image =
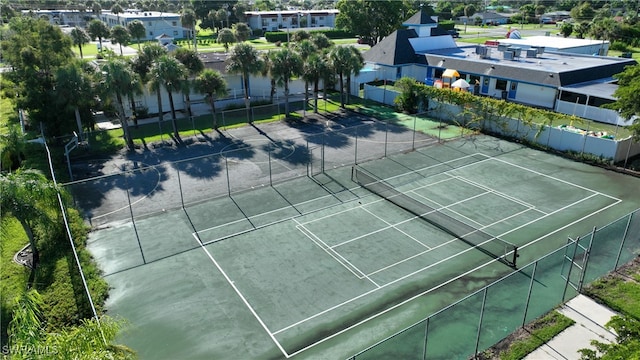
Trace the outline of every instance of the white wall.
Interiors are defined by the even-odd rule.
[[[553,107],[556,96],[556,89],[530,84],[522,83],[518,83],[517,88],[515,101],[518,102],[530,105],[538,106],[552,109]]]
[[[559,100],[557,99],[555,111],[566,114],[573,115],[584,118],[606,123],[623,126],[628,126],[632,124],[634,120],[621,118],[615,110],[601,108]]]

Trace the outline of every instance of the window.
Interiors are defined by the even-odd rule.
[[[512,91],[516,91],[517,89],[517,82],[513,82],[512,80],[510,87],[511,92]]]
[[[177,26],[177,22],[175,21],[173,21],[172,23],[172,27],[173,25],[174,27]]]
[[[148,22],[148,26],[152,26],[153,23],[150,21]]]
[[[445,71],[442,69],[434,69],[434,78],[442,78],[443,72]]]
[[[472,85],[479,84],[480,82],[480,76],[474,75],[472,75],[471,74],[469,83]]]
[[[484,78],[483,85],[487,87],[489,86],[489,78]]]
[[[149,36],[153,36],[153,32],[151,30],[149,33]]]
[[[271,20],[272,22],[276,22],[278,20],[276,18],[272,18]]]
[[[495,89],[498,90],[506,90],[507,88],[507,81],[502,79],[497,79]]]
[[[323,16],[319,16],[318,19],[319,20],[321,21],[325,19],[324,18]]]
[[[178,31],[173,31],[173,35],[176,36],[178,36]]]

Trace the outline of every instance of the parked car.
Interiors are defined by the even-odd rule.
[[[452,29],[447,31],[449,35],[450,35],[454,38],[459,38],[459,33],[457,29]]]

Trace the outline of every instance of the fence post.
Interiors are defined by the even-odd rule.
[[[428,337],[429,327],[430,317],[429,317],[426,319],[425,330],[424,346],[423,351],[423,360],[426,360],[427,358],[427,351]]]
[[[417,118],[417,114],[415,114],[414,117],[413,131],[412,138],[412,150],[415,150],[415,144],[416,130]]]
[[[184,210],[184,204],[183,191],[181,185],[180,171],[179,168],[176,168],[177,177],[178,181],[179,189],[181,200],[181,205]]]
[[[578,284],[578,289],[576,291],[581,292],[584,279],[588,265],[588,263],[596,230],[595,226],[592,231],[592,235],[591,235],[588,247],[585,252],[583,259],[583,267],[580,276]],[[578,242],[575,247],[579,246]]]
[[[487,287],[484,288],[482,304],[480,313],[480,317],[478,325],[478,329],[477,332],[475,349],[474,354],[474,358],[478,353],[478,351],[481,333],[482,325],[487,294]]]
[[[574,263],[575,256],[579,245],[580,237],[577,237],[574,243],[575,244],[573,254],[570,259],[570,263],[566,281],[565,284],[562,299],[562,301],[560,302],[564,303],[565,301],[566,296],[566,292],[570,282],[571,276],[572,271],[575,264]]]
[[[625,230],[623,234],[622,240],[620,246],[616,259],[616,260],[614,267],[615,271],[618,267],[619,263],[621,254],[622,253],[629,227],[630,227],[631,220],[633,216],[633,213],[632,213],[627,216],[629,216]]]
[[[269,144],[268,153],[269,174],[270,186],[273,186],[272,179],[272,172],[271,155],[271,144]]]
[[[146,264],[146,261],[141,243],[134,218],[134,216],[132,208],[128,186],[127,175],[127,173],[124,173],[123,175],[125,179],[125,183],[127,195],[128,204],[130,212],[132,223],[138,244],[143,262],[143,264]]]
[[[385,159],[387,156],[388,139],[389,125],[389,119],[385,120],[385,135],[384,154]]]
[[[525,326],[526,322],[527,315],[532,293],[536,271],[538,263],[538,261],[536,261],[533,266],[529,288],[527,299],[525,306],[523,317],[522,326],[523,327]]]
[[[230,180],[228,164],[228,159],[226,155],[222,155],[225,156],[225,164],[227,181],[228,191],[228,195],[231,196],[230,184]]]
[[[356,126],[355,129],[355,141],[354,160],[354,164],[356,165],[358,164],[357,157],[358,159],[357,155],[358,137],[358,126]]]

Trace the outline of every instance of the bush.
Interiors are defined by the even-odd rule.
[[[256,37],[262,37],[264,35],[264,31],[261,29],[254,29],[253,32],[253,36]]]
[[[267,32],[265,33],[265,37],[266,41],[270,42],[275,43],[279,41],[282,42],[286,42],[287,40],[287,35],[289,35],[285,32],[280,31],[276,32]]]
[[[629,51],[629,47],[624,43],[616,40],[610,45],[610,50],[614,50],[618,51],[625,52]]]
[[[439,21],[438,24],[439,27],[445,30],[453,30],[455,27],[455,22],[451,20],[442,20],[444,21]]]

